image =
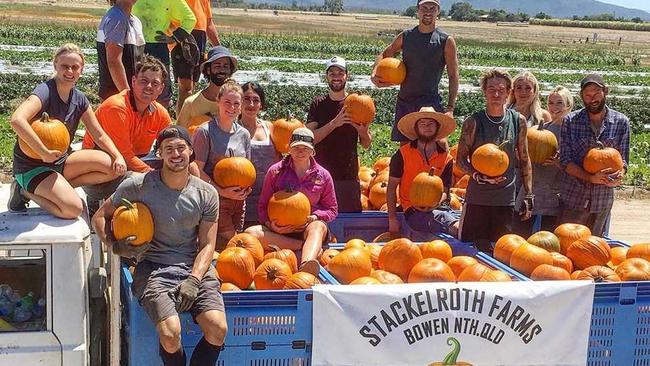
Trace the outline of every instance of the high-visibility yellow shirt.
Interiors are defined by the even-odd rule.
[[[140,20],[142,24],[144,36],[147,43],[156,43],[156,32],[160,31],[170,35],[170,25],[173,23],[177,24],[189,33],[193,30],[197,20],[192,10],[185,0],[139,0],[134,5],[132,11]]]

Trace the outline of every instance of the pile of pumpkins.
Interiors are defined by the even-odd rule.
[[[503,271],[493,269],[479,262],[475,258],[467,256],[452,256],[452,250],[448,243],[442,240],[437,240],[416,244],[405,238],[400,238],[389,241],[384,246],[374,243],[367,243],[359,239],[353,239],[347,242],[342,250],[330,249],[325,250],[321,256],[319,261],[340,283],[354,285],[367,285],[462,281],[501,282],[512,281],[511,277]]]
[[[638,244],[631,247],[615,247],[611,248],[605,239],[591,235],[590,228],[579,224],[568,223],[558,226],[553,232],[543,231],[537,232],[526,239],[514,234],[505,235],[496,242],[494,250],[494,258],[535,280],[590,280],[596,282],[640,281],[650,280],[650,244]]]
[[[222,292],[233,291],[240,291],[244,289],[267,290],[298,289],[310,289],[313,285],[321,283],[319,279],[312,274],[298,271],[298,263],[296,255],[292,250],[268,248],[263,247],[259,240],[247,233],[242,233],[234,236],[228,243],[226,247],[221,253],[215,254],[216,266],[216,272],[222,283],[221,288]]]

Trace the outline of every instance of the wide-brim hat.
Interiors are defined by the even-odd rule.
[[[419,111],[410,113],[402,117],[398,122],[398,130],[410,140],[417,140],[417,134],[415,130],[415,126],[418,120],[423,119],[432,119],[437,121],[439,125],[438,130],[434,139],[437,140],[443,139],[453,133],[457,125],[455,119],[443,113],[438,112],[432,107],[422,107]]]
[[[223,58],[229,58],[231,62],[232,66],[231,73],[235,73],[238,68],[238,62],[236,58],[232,54],[229,49],[223,46],[216,46],[211,48],[208,52],[208,57],[206,61],[201,64],[199,70],[203,71],[205,66],[218,59]]]

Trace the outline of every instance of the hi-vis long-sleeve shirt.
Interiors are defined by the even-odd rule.
[[[156,32],[159,31],[169,34],[170,25],[174,24],[185,30],[189,33],[193,30],[197,20],[192,10],[185,0],[138,0],[135,4],[132,11],[140,20],[142,24],[144,36],[147,43],[156,43]]]

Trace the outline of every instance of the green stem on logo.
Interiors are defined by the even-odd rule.
[[[444,359],[442,363],[446,366],[452,366],[456,364],[458,357],[460,353],[460,344],[458,340],[453,337],[449,337],[447,340],[447,344],[451,346],[452,346],[452,350],[450,352]]]

